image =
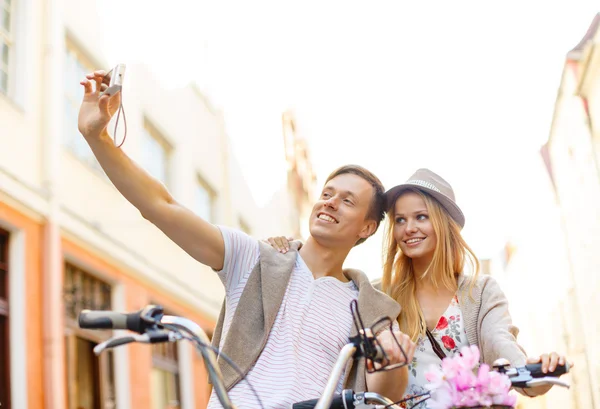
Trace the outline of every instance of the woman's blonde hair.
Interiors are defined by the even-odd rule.
[[[472,287],[479,272],[479,261],[461,235],[459,226],[449,215],[436,199],[420,190],[411,188],[403,191],[392,201],[393,205],[387,214],[387,222],[386,235],[384,239],[384,268],[382,282],[382,290],[397,301],[402,308],[398,320],[400,330],[410,336],[415,343],[426,331],[425,321],[416,297],[416,279],[412,259],[403,254],[394,236],[395,216],[395,203],[404,193],[411,192],[418,194],[424,201],[428,211],[429,217],[436,235],[436,245],[431,263],[421,278],[429,277],[436,288],[444,287],[450,290],[457,289],[457,276],[463,273],[466,264],[470,265],[473,270],[469,292]]]

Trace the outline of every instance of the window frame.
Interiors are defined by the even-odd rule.
[[[147,169],[147,163],[146,158],[144,155],[144,144],[146,139],[150,138],[157,142],[164,152],[165,180],[161,180],[155,175],[151,175],[162,182],[165,186],[169,187],[171,184],[171,180],[172,174],[171,165],[173,154],[173,146],[159,129],[146,117],[143,124],[143,134],[141,145],[140,160],[141,166],[150,173],[149,169]]]
[[[78,114],[81,103],[81,99],[76,96],[70,95],[69,90],[69,85],[71,85],[67,76],[68,70],[67,65],[70,57],[83,67],[83,71],[88,72],[92,72],[95,67],[99,66],[74,40],[67,36],[65,40],[65,51],[64,55],[65,63],[65,79],[64,83],[62,103],[63,110],[67,110],[67,104],[72,111]],[[66,131],[69,124],[65,122],[66,112],[63,112],[63,132],[65,136],[62,141],[62,146],[79,161],[83,163],[98,174],[103,175],[105,179],[104,172],[89,147],[83,149],[89,150],[89,155],[84,157],[78,151],[75,145],[77,143],[73,137],[74,131],[71,133]],[[77,134],[81,142],[87,146],[83,136],[77,130]],[[76,85],[81,87],[78,80]],[[77,128],[77,122],[73,125]]]
[[[6,72],[7,78],[6,90],[4,91],[0,87],[0,94],[9,97],[12,95],[14,82],[14,65],[13,61],[15,56],[14,48],[15,48],[14,34],[15,15],[16,5],[14,0],[10,0],[8,7],[8,11],[10,16],[9,21],[9,30],[7,31],[3,30],[0,25],[0,38],[7,47],[8,49],[8,62],[6,67],[6,71],[4,71],[3,64],[2,55],[0,55],[0,72]],[[8,0],[0,0],[0,7],[4,8]]]
[[[64,327],[66,391],[68,409],[76,409],[77,385],[76,379],[78,363],[77,356],[72,355],[77,349],[77,339],[98,344],[108,339],[113,335],[112,331],[100,331],[81,329],[75,318],[70,316],[67,310],[70,295],[67,287],[63,286],[65,301],[64,317],[65,323]],[[116,403],[116,392],[114,358],[112,351],[106,351],[96,358],[93,377],[98,384],[100,407],[103,407],[108,399],[112,399]],[[93,282],[109,287],[108,304],[99,305],[94,302],[88,303],[75,299],[75,312],[77,312],[77,303],[80,302],[81,308],[100,309],[111,309],[114,288],[111,284],[99,278],[87,270],[69,261],[65,260],[63,264],[63,269],[66,285],[68,269],[72,269],[75,274],[79,276],[78,281],[75,285],[83,286],[81,278],[85,276]],[[99,288],[95,288],[94,296],[98,295]],[[85,295],[84,290],[81,295]]]
[[[205,219],[206,221],[211,223],[215,223],[215,217],[216,201],[217,195],[215,191],[205,180],[198,172],[196,178],[196,184],[195,188],[197,189],[200,187],[205,190],[208,194],[209,200],[209,209],[210,217]],[[195,213],[199,215],[200,217],[204,217],[204,215],[200,215],[197,211],[197,207],[196,196],[197,192],[195,190],[194,197],[194,205]]]

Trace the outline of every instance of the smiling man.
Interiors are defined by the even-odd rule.
[[[226,297],[212,342],[238,364],[244,373],[245,381],[228,365],[220,361],[223,376],[233,402],[240,407],[259,407],[248,385],[252,384],[266,408],[288,407],[294,402],[320,397],[339,351],[353,331],[350,303],[356,298],[366,326],[384,315],[396,320],[400,308],[395,301],[373,288],[365,274],[357,270],[344,270],[342,266],[349,251],[375,233],[384,215],[384,189],[378,178],[360,166],[344,166],[331,174],[310,216],[310,235],[299,252],[296,244],[286,255],[238,230],[213,225],[175,201],[163,184],[153,178],[113,144],[106,128],[119,105],[120,94],[101,96],[92,89],[92,80],[100,90],[104,72],[98,71],[87,76],[81,83],[86,91],[79,115],[79,128],[108,177],[125,198],[141,212],[142,216],[154,224],[192,257],[215,270],[225,286]],[[393,371],[366,375],[364,364],[360,363],[347,370],[337,389],[339,393],[345,387],[360,391],[370,390],[398,400],[406,388],[408,376],[406,367]],[[386,332],[381,342],[392,363],[402,363],[404,358]],[[414,345],[406,335],[396,332],[396,336],[407,353],[409,363],[414,352]],[[209,408],[221,407],[213,393]]]

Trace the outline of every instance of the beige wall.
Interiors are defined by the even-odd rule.
[[[61,409],[65,407],[64,340],[62,277],[64,260],[69,260],[110,283],[115,289],[115,309],[136,309],[149,302],[158,302],[171,310],[195,320],[208,330],[214,325],[223,296],[223,289],[217,275],[191,258],[142,217],[116,190],[101,171],[84,162],[63,144],[63,137],[75,126],[64,122],[66,56],[67,42],[97,69],[108,67],[96,11],[99,2],[88,0],[23,0],[16,2],[14,51],[10,94],[0,96],[0,225],[11,232],[11,296],[11,335],[11,375],[13,404],[21,408]],[[214,194],[213,223],[238,227],[243,223],[253,236],[261,238],[276,234],[289,235],[294,231],[295,204],[289,197],[289,186],[283,185],[264,209],[257,206],[230,144],[223,114],[194,86],[165,90],[144,65],[128,63],[123,93],[128,135],[123,148],[135,161],[141,158],[141,135],[146,123],[150,123],[171,148],[168,188],[176,199],[193,210],[197,180],[201,178]],[[135,346],[115,351],[116,407],[126,409],[147,400],[151,359],[148,347]],[[196,358],[181,363],[188,373],[182,376],[181,392],[184,409],[205,407],[208,396],[201,360]]]
[[[600,286],[599,277],[597,273],[600,269],[600,206],[600,179],[598,171],[596,154],[593,149],[592,137],[581,101],[576,92],[576,77],[566,69],[562,95],[557,103],[555,124],[552,130],[549,144],[557,195],[563,219],[573,278],[574,296],[574,311],[580,318],[582,323],[572,337],[575,349],[584,353],[587,359],[582,364],[580,377],[590,377],[595,404],[599,405],[600,394],[598,381],[600,374],[600,336],[597,313],[600,308],[600,301],[597,296]]]
[[[537,195],[528,198],[522,219],[522,229],[514,232],[505,248],[499,249],[497,257],[491,259],[490,274],[496,278],[507,297],[513,322],[520,330],[518,340],[529,356],[538,356],[544,352],[559,351],[575,359],[565,340],[568,331],[565,325],[565,312],[564,307],[569,298],[569,289],[572,285],[560,222],[560,210],[554,202],[554,196],[550,180],[546,174],[541,156],[533,173],[528,176],[536,182]],[[519,397],[519,409],[550,409],[575,408],[569,403],[578,392],[577,388],[568,390],[556,387],[545,396],[534,399]],[[529,217],[529,213],[535,213],[536,217]],[[566,379],[572,382],[571,376]]]
[[[18,18],[27,20],[28,24],[19,26],[15,93],[8,97],[0,96],[0,142],[4,148],[0,150],[0,189],[7,200],[16,202],[21,208],[43,217],[49,214],[51,205],[48,188],[58,204],[58,218],[64,235],[143,279],[158,283],[193,306],[215,317],[223,294],[221,283],[211,271],[193,260],[140,215],[114,188],[104,175],[78,159],[72,152],[57,146],[64,132],[62,118],[65,39],[69,39],[99,69],[107,66],[98,18],[82,18],[96,15],[97,2],[89,0],[65,0],[57,1],[25,0],[19,3]],[[128,135],[123,149],[134,159],[140,158],[140,134],[146,121],[151,123],[172,148],[169,190],[183,204],[193,207],[196,180],[199,175],[215,193],[214,222],[238,227],[241,219],[247,224],[255,237],[291,233],[290,220],[296,214],[285,185],[265,210],[257,207],[230,148],[222,114],[193,86],[171,90],[162,89],[147,67],[128,63],[123,94],[127,117]],[[51,88],[45,83],[48,66],[60,74]],[[45,13],[47,7],[52,8],[53,13]]]
[[[0,225],[11,232],[11,263],[11,335],[11,375],[13,404],[21,408],[61,409],[65,407],[64,340],[62,277],[64,260],[69,260],[110,283],[115,289],[115,309],[136,309],[149,302],[158,302],[171,310],[195,320],[209,331],[214,324],[223,298],[223,288],[216,274],[191,258],[142,217],[116,190],[101,171],[84,162],[63,144],[63,138],[74,125],[64,123],[66,52],[68,43],[96,68],[107,68],[108,64],[102,52],[104,46],[95,8],[100,3],[90,0],[22,0],[17,2],[14,64],[11,77],[12,90],[8,96],[0,95],[0,217]],[[230,144],[223,114],[194,86],[165,90],[144,65],[128,63],[123,93],[128,135],[123,148],[135,161],[141,158],[141,135],[146,123],[150,123],[171,148],[168,188],[178,201],[193,209],[198,177],[214,192],[213,223],[238,227],[243,223],[253,236],[261,238],[277,234],[288,235],[293,232],[294,218],[298,213],[289,197],[289,188],[284,184],[270,203],[262,209],[257,206]],[[148,399],[150,351],[141,345],[115,351],[116,407],[126,409]],[[181,363],[188,373],[182,376],[181,392],[184,409],[205,407],[208,394],[201,360],[194,356],[194,360]]]
[[[538,174],[535,180],[546,180],[546,186],[538,186],[540,194],[528,201],[528,206],[536,211],[536,219],[545,221],[537,225],[532,225],[532,219],[527,219],[524,226],[529,234],[516,234],[511,242],[512,252],[509,258],[503,253],[493,265],[492,274],[498,278],[508,297],[514,322],[521,328],[519,339],[530,355],[554,350],[565,353],[575,365],[567,379],[572,385],[570,390],[555,388],[545,396],[535,399],[522,398],[519,402],[520,407],[530,409],[555,409],[563,408],[584,409],[600,407],[600,387],[598,381],[600,374],[600,323],[597,312],[600,308],[599,290],[600,249],[600,182],[598,145],[600,117],[600,58],[592,53],[591,42],[580,52],[571,52],[566,62],[556,103],[547,149],[551,170],[545,178]],[[584,98],[588,102],[590,118],[586,112]],[[538,169],[544,169],[541,157]]]
[[[600,49],[598,45],[599,36],[597,32],[582,48],[571,51],[567,59],[556,104],[552,126],[547,146],[551,164],[551,171],[555,184],[556,201],[559,207],[565,247],[567,251],[570,283],[563,291],[567,295],[560,311],[564,326],[564,339],[569,353],[576,363],[572,376],[574,386],[572,400],[568,407],[579,408],[600,408],[600,326],[597,312],[600,308],[600,300],[597,295],[600,290],[600,252],[600,165],[600,131]],[[547,407],[555,407],[550,400]],[[585,112],[586,100],[589,111]]]
[[[168,187],[177,200],[193,209],[194,189],[198,174],[214,191],[217,199],[215,203],[216,223],[224,223],[228,217],[223,210],[228,208],[226,191],[232,188],[225,172],[224,152],[227,148],[227,139],[222,128],[222,118],[218,112],[214,112],[201,95],[192,88],[168,91],[161,90],[148,71],[140,66],[128,66],[126,77],[128,83],[123,92],[127,117],[128,135],[123,148],[135,161],[141,156],[140,135],[146,122],[152,123],[172,148]],[[124,200],[105,177],[76,158],[71,152],[62,151],[62,167],[63,181],[61,188],[64,219],[75,218],[84,220],[100,232],[121,243],[132,254],[145,260],[143,274],[154,280],[161,280],[168,276],[170,283],[178,283],[174,289],[214,315],[223,293],[221,283],[210,270],[200,265],[188,256],[153,226],[142,218],[137,210]]]

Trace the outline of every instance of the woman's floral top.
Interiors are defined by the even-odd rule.
[[[457,295],[452,300],[449,306],[439,320],[435,329],[431,331],[432,335],[447,356],[452,356],[460,350],[464,346],[469,346],[463,322],[462,316]],[[418,340],[416,349],[412,363],[408,365],[409,377],[409,381],[406,393],[404,398],[422,394],[427,392],[424,386],[428,383],[425,376],[431,364],[438,365],[441,369],[441,359],[436,355],[430,342],[425,334]],[[407,408],[412,408],[415,403],[420,401],[424,398],[417,398],[414,400],[406,402],[400,406]],[[413,407],[415,409],[423,409],[427,408],[426,402]]]

